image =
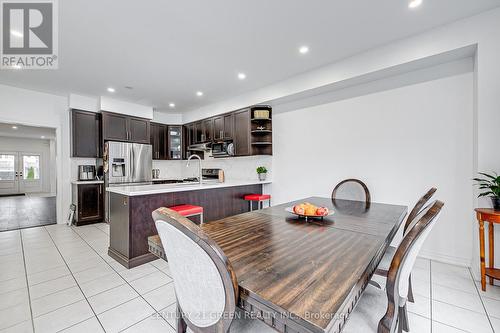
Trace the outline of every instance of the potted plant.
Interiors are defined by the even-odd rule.
[[[260,181],[264,181],[266,179],[267,173],[267,168],[263,166],[259,166],[256,170]]]
[[[495,172],[494,175],[483,173],[478,173],[485,178],[475,178],[472,180],[476,181],[479,188],[483,192],[477,197],[481,197],[490,196],[493,206],[494,210],[500,210],[500,177]]]

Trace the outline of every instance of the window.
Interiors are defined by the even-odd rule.
[[[0,180],[15,180],[15,155],[0,155]]]
[[[36,180],[40,179],[40,156],[36,155],[24,155],[23,158],[23,178],[26,180]]]

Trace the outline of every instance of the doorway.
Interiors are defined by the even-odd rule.
[[[57,223],[56,214],[56,134],[55,129],[14,124],[0,123],[0,231],[12,230],[43,225],[53,224]]]
[[[42,192],[41,169],[41,155],[36,153],[14,152],[0,152],[0,195],[12,195],[38,192]]]

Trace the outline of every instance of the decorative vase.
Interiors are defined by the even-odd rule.
[[[492,202],[493,208],[495,210],[500,210],[500,197],[490,197]]]
[[[260,181],[265,181],[266,179],[267,173],[260,173],[259,172],[258,177]]]

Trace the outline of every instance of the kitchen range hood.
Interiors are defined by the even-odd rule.
[[[211,144],[209,143],[198,143],[200,144],[195,144],[188,146],[188,150],[193,151],[197,151],[206,152],[210,150],[211,148]]]

